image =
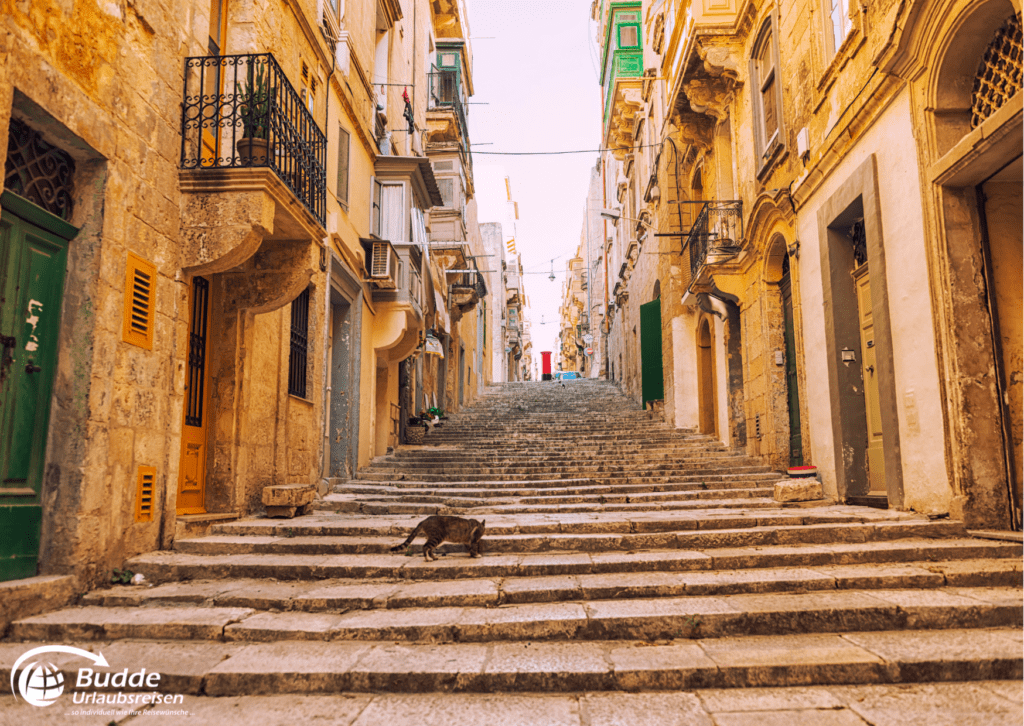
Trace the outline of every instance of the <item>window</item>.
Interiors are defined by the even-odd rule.
[[[141,466],[138,468],[135,518],[135,522],[149,522],[153,521],[154,497],[154,492],[156,469],[150,466]]]
[[[755,45],[751,60],[751,76],[753,83],[754,125],[756,147],[761,158],[759,169],[775,149],[781,136],[781,122],[779,114],[781,106],[781,90],[777,72],[778,54],[773,17],[766,22]]]
[[[347,213],[349,205],[349,169],[350,135],[344,128],[339,126],[338,162],[336,195],[339,203]]]
[[[619,48],[639,48],[639,25],[629,25],[623,25],[619,27]]]
[[[293,302],[291,306],[291,318],[288,393],[302,398],[306,398],[308,342],[308,324],[310,291],[307,287]]]
[[[826,22],[828,26],[828,39],[831,45],[830,54],[834,55],[839,49],[852,28],[852,23],[849,12],[849,0],[825,0],[825,10],[827,17]]]
[[[380,212],[379,235],[383,239],[395,242],[406,241],[409,237],[406,231],[408,214],[404,202],[404,185],[400,183],[396,184],[389,183],[381,185],[380,200]]]
[[[152,351],[153,343],[156,277],[156,266],[132,253],[128,253],[127,261],[123,333],[123,341]]]
[[[454,180],[449,178],[445,179],[437,179],[438,186],[443,202],[443,206],[449,208],[454,208]]]

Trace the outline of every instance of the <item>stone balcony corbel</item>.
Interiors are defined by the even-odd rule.
[[[642,95],[642,80],[638,78],[620,78],[615,81],[615,87],[610,100],[611,106],[605,136],[605,145],[612,150],[615,157],[621,161],[625,158],[626,153],[633,146],[633,133],[635,125],[635,120],[640,111],[643,102]]]
[[[272,169],[263,167],[184,170],[179,171],[181,240],[180,267],[194,274],[210,275],[233,269],[250,259],[264,244],[299,240],[305,245],[325,237],[328,232]]]

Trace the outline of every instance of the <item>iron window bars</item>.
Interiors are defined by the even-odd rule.
[[[326,189],[326,138],[271,53],[259,54],[193,57],[185,59],[181,137],[181,169],[266,167],[271,168],[321,224],[325,223]]]
[[[310,290],[307,286],[292,303],[291,308],[290,348],[289,355],[288,393],[302,398],[306,398],[307,379],[308,341],[308,326]]]

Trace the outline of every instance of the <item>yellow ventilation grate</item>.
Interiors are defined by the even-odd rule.
[[[125,341],[149,350],[153,348],[153,336],[156,280],[156,266],[132,253],[128,253],[126,280],[123,337]]]
[[[140,522],[149,522],[153,520],[155,479],[156,471],[155,467],[140,466],[138,470],[137,493],[135,521]]]

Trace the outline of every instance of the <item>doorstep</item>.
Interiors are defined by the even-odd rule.
[[[228,512],[226,513],[212,513],[177,515],[175,522],[175,540],[206,536],[214,524],[241,519],[238,512]]]

